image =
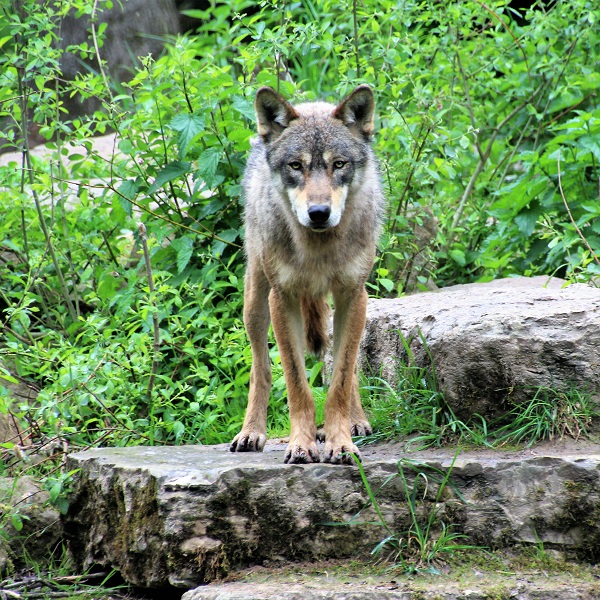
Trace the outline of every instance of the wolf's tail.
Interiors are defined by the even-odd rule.
[[[317,299],[306,296],[302,298],[301,307],[304,325],[306,348],[308,352],[318,357],[322,357],[329,343],[328,328],[328,323],[330,315],[330,306],[325,298]]]

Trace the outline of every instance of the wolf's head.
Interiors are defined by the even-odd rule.
[[[369,142],[373,131],[374,97],[369,85],[360,85],[336,106],[322,102],[307,103],[293,106],[271,88],[265,87],[258,90],[255,103],[259,134],[266,146],[268,163],[272,172],[281,184],[292,211],[301,225],[317,232],[322,232],[337,226],[341,221],[348,198],[357,186],[370,154]]]

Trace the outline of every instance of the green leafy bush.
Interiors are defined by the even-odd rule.
[[[6,213],[1,236],[7,259],[0,265],[2,279],[12,283],[2,294],[5,341],[1,351],[16,376],[38,382],[42,388],[35,406],[23,407],[30,422],[42,425],[46,435],[68,436],[72,443],[211,443],[229,440],[241,425],[249,376],[250,354],[241,322],[243,263],[241,252],[239,182],[251,134],[252,104],[228,67],[208,58],[199,40],[180,38],[158,60],[146,60],[120,96],[104,88],[105,111],[84,121],[62,123],[50,120],[41,128],[53,141],[50,161],[34,162],[29,181],[12,164],[3,170],[3,186],[0,197]],[[98,155],[88,138],[89,133],[108,126],[122,133],[110,161]],[[19,67],[28,60],[29,45],[14,46],[12,77],[23,87],[29,84],[35,73]],[[275,379],[272,429],[285,431],[284,389],[280,374]],[[99,92],[102,73],[72,84],[82,96]],[[151,270],[145,271],[138,222],[145,222]],[[12,15],[19,27],[15,36],[35,36],[36,28]],[[27,126],[16,118],[18,106],[12,104],[14,127]],[[59,106],[57,95],[45,102]],[[35,195],[35,209],[27,200]]]

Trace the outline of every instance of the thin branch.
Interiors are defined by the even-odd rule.
[[[463,81],[464,91],[467,103],[471,125],[473,129],[475,137],[475,147],[481,160],[483,157],[483,152],[479,142],[478,128],[477,127],[468,83],[468,79],[462,65],[458,49],[456,53],[457,62]]]
[[[518,46],[522,53],[527,70],[528,75],[531,82],[531,73],[526,53],[524,49],[521,45],[518,39],[508,26],[496,12],[480,0],[475,0],[475,2],[481,6],[496,18],[513,39]]]
[[[540,125],[536,133],[533,145],[533,150],[537,149],[539,138],[542,133],[546,131],[547,124],[542,124],[542,119],[545,118],[551,102],[552,100],[552,94],[548,93],[547,101],[542,113],[542,118],[540,120]],[[554,89],[557,89],[558,85],[568,66],[578,41],[576,36],[570,47],[566,57],[563,60],[563,67],[556,80],[556,84]]]
[[[485,150],[482,154],[462,196],[452,222],[450,233],[452,233],[457,226],[461,218],[467,203],[472,193],[479,175],[483,169],[490,155],[496,138],[504,126],[531,102],[543,87],[542,83],[530,96],[530,97],[514,109],[495,127]],[[451,241],[451,235],[448,239],[448,245]]]
[[[562,186],[560,164],[560,153],[557,158],[558,182],[559,191],[570,220],[574,227],[577,233],[585,245],[596,263],[600,266],[600,261],[583,234],[580,229],[573,217],[569,206],[564,194]]]
[[[97,10],[98,0],[94,0],[90,21],[91,21],[91,30],[94,48],[100,72],[102,76],[105,87],[112,101],[113,97],[103,65],[99,49],[99,46],[96,28],[96,24],[97,16],[96,12]]]
[[[400,197],[398,201],[398,205],[394,221],[394,225],[392,231],[392,235],[395,234],[398,222],[398,218],[403,210],[406,210],[408,202],[406,198],[411,185],[412,179],[416,170],[416,164],[420,159],[425,147],[426,142],[430,133],[434,130],[436,123],[430,123],[427,127],[425,134],[419,143],[415,138],[415,146],[411,157],[413,162],[405,184]],[[423,123],[421,123],[419,133],[420,135],[424,127]]]
[[[115,414],[101,399],[98,395],[89,388],[86,384],[82,384],[83,389],[85,389],[100,405],[108,414],[112,416],[115,421],[120,424],[123,429],[130,432],[139,437],[151,441],[156,442],[156,440],[152,440],[149,436],[138,431],[130,427]],[[93,443],[88,445],[85,449],[89,448],[96,444],[99,440],[95,440]],[[114,428],[115,431],[119,429]]]
[[[153,321],[154,342],[153,347],[153,356],[151,372],[147,388],[147,396],[150,399],[160,360],[160,335],[158,313],[156,303],[156,297],[151,264],[147,241],[147,233],[144,224],[140,222],[139,231],[144,257],[150,293],[149,298],[149,302],[151,306]]]
[[[241,245],[226,240],[222,238],[201,222],[186,213],[185,216],[204,229],[204,232],[179,222],[173,220],[162,214],[158,213],[128,197],[121,192],[116,188],[114,183],[98,184],[85,183],[62,178],[54,177],[55,180],[90,189],[99,189],[104,190],[108,189],[137,208],[156,218],[176,227],[190,232],[194,234],[201,235],[207,237],[211,240],[215,240],[233,248],[242,249]],[[155,194],[149,196],[156,201]]]
[[[356,64],[356,71],[357,79],[359,79],[361,75],[360,70],[359,50],[358,37],[357,11],[357,0],[353,0],[353,16],[354,38],[354,44]]]
[[[23,95],[21,110],[22,116],[23,154],[27,168],[31,190],[43,235],[46,242],[46,247],[51,257],[59,282],[69,314],[73,322],[77,322],[77,313],[71,299],[69,290],[64,279],[63,275],[47,224],[44,216],[41,202],[34,185],[34,171],[31,159],[28,134],[28,129],[27,102]],[[20,69],[18,69],[19,77],[19,87],[22,88],[22,74]]]

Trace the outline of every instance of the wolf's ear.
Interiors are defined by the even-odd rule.
[[[343,99],[335,109],[332,116],[342,121],[350,130],[354,135],[368,141],[373,133],[375,104],[373,92],[367,84],[362,84],[353,90],[347,97]]]
[[[256,95],[255,102],[255,108],[257,119],[257,128],[259,134],[265,142],[270,142],[279,137],[292,120],[299,118],[299,115],[292,105],[271,88],[266,86],[259,89]]]

